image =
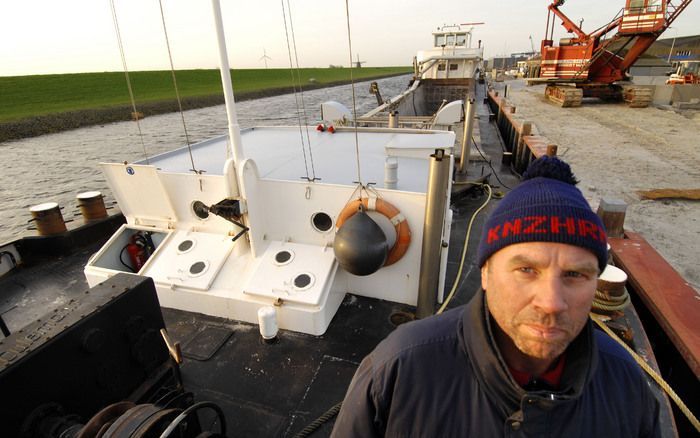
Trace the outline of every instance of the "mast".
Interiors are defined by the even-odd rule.
[[[230,69],[227,54],[220,4],[220,0],[212,0],[212,4],[219,52],[220,66],[220,71],[223,85],[229,132],[229,150],[227,154],[232,156],[237,167],[244,159],[240,130],[238,123],[232,84],[230,74]]]

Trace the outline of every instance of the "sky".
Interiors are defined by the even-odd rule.
[[[441,25],[470,22],[485,22],[474,29],[473,41],[482,40],[486,58],[530,50],[530,35],[537,49],[544,34],[549,0],[483,0],[479,1],[433,0],[349,0],[353,60],[358,55],[365,66],[411,65],[415,51],[432,47],[431,32]],[[1,0],[0,5],[0,76],[62,73],[123,71],[109,0]],[[263,52],[269,57],[268,66],[272,68],[289,68],[289,62],[281,0],[221,0],[231,68],[264,68]],[[329,65],[350,65],[344,0],[283,0],[290,3],[300,67],[325,67]],[[162,0],[175,69],[218,68],[218,58],[210,0]],[[125,51],[129,71],[170,69],[158,0],[114,0]],[[560,8],[575,22],[583,21],[583,31],[590,31],[608,22],[625,5],[623,0],[570,0]],[[691,3],[661,38],[700,34],[700,1]],[[567,36],[562,26],[556,25],[555,38]]]

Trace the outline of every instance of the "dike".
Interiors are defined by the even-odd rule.
[[[0,142],[14,140],[70,130],[84,127],[131,120],[132,105],[120,105],[111,107],[79,110],[30,117],[14,121],[0,123]],[[137,103],[137,109],[145,117],[178,111],[177,100],[172,100]],[[224,104],[224,95],[216,95],[189,97],[182,99],[183,110],[188,110]],[[283,87],[236,94],[236,102],[293,93],[289,87]],[[349,80],[319,84],[309,83],[304,86],[304,91],[348,84]],[[401,73],[362,78],[362,82],[407,74]]]

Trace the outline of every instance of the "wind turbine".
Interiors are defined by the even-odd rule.
[[[263,56],[259,59],[262,60],[263,60],[265,64],[265,67],[267,70],[268,66],[267,62],[268,58],[269,60],[273,59],[271,58],[266,55],[266,51],[264,47],[263,52]]]

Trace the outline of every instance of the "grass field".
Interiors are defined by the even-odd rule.
[[[96,73],[0,77],[0,122],[14,121],[33,116],[60,113],[75,110],[103,108],[130,103],[124,72]],[[235,95],[277,88],[292,87],[292,77],[289,69],[243,69],[231,71]],[[176,99],[170,71],[144,71],[129,73],[137,104]],[[175,73],[181,97],[221,95],[222,89],[219,70],[182,70]],[[348,81],[350,73],[348,68],[309,68],[299,70],[302,85],[306,86],[312,77],[320,84]],[[367,67],[353,70],[353,77],[357,79],[410,72],[410,67]]]

